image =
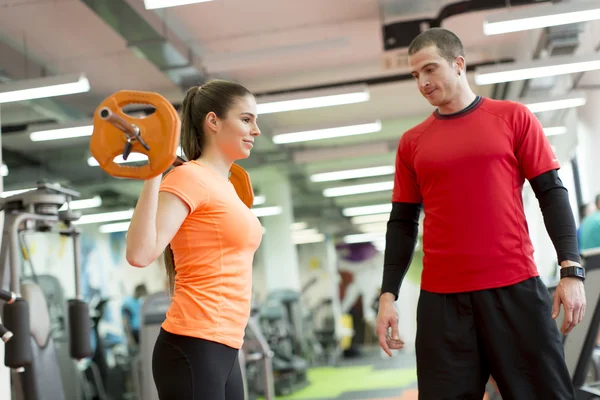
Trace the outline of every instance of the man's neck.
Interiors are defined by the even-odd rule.
[[[463,91],[460,95],[450,102],[438,108],[439,113],[444,115],[453,114],[459,112],[463,110],[467,107],[475,100],[477,96],[469,89]]]

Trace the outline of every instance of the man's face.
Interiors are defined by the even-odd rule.
[[[454,100],[457,94],[460,82],[459,77],[459,72],[462,66],[460,58],[451,63],[441,56],[436,46],[431,46],[422,49],[409,57],[409,62],[413,76],[417,82],[418,88],[422,95],[428,100],[430,104],[436,107],[443,106]]]

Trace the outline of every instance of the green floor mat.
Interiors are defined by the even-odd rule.
[[[286,400],[313,399],[330,399],[335,398],[346,392],[362,391],[383,389],[402,388],[412,383],[416,382],[417,377],[415,368],[400,369],[376,370],[371,366],[336,367],[328,367],[312,369],[308,371],[308,378],[310,385],[288,396],[280,397],[276,399]]]

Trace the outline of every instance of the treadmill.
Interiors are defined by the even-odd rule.
[[[598,382],[598,370],[593,378],[597,382],[589,382],[588,375],[589,368],[597,368],[597,356],[596,343],[600,326],[600,248],[582,252],[582,263],[586,271],[585,291],[586,295],[586,311],[583,321],[570,333],[564,337],[564,343],[565,359],[575,388],[577,400],[600,400],[600,382]],[[558,327],[562,325],[564,316],[562,312],[557,321]]]

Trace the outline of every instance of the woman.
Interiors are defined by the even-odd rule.
[[[242,376],[237,358],[250,312],[253,256],[262,239],[262,227],[257,218],[240,199],[228,178],[232,162],[249,156],[255,139],[260,133],[257,123],[256,103],[252,94],[243,86],[230,82],[217,80],[188,90],[182,105],[182,129],[181,146],[189,161],[171,170],[162,180],[160,176],[145,182],[129,227],[127,239],[127,260],[133,266],[144,267],[156,260],[163,250],[172,298],[171,304],[155,345],[152,366],[155,383],[161,400],[240,400],[244,398]]]

